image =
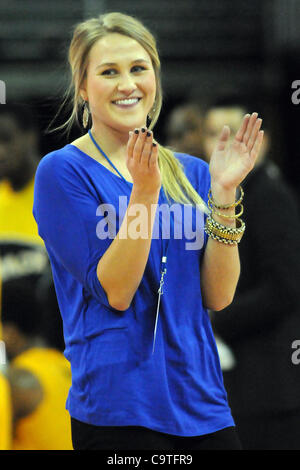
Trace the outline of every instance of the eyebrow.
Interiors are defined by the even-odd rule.
[[[96,68],[96,70],[101,67],[108,66],[115,66],[119,64],[111,62],[107,62],[105,63],[99,64]],[[131,64],[145,62],[143,63],[148,63],[149,65],[149,61],[145,59],[141,58],[142,59],[137,59],[131,62]]]

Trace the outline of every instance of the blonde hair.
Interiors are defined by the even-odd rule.
[[[66,128],[69,132],[75,122],[80,125],[79,112],[82,108],[84,102],[80,94],[80,89],[85,78],[88,65],[89,53],[94,44],[110,33],[118,33],[136,40],[147,52],[151,58],[156,80],[156,94],[154,104],[148,116],[151,121],[148,127],[152,130],[159,117],[162,105],[162,93],[160,67],[160,62],[155,39],[148,29],[136,18],[117,12],[112,12],[85,21],[75,25],[68,56],[72,77],[71,82],[62,106],[71,98],[72,104],[72,111],[69,119],[54,130]],[[183,167],[176,157],[171,149],[158,145],[158,159],[163,188],[169,202],[172,200],[179,203],[196,205],[203,211],[207,213],[207,206],[188,180],[184,173]]]

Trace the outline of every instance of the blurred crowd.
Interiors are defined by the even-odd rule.
[[[172,149],[200,157],[208,161],[224,124],[229,125],[232,139],[236,133],[244,113],[257,111],[263,119],[264,143],[254,169],[242,184],[245,193],[243,219],[246,224],[246,232],[240,244],[241,273],[234,300],[231,305],[220,312],[210,312],[229,402],[244,450],[300,450],[300,433],[298,427],[300,416],[300,369],[292,358],[292,345],[300,333],[300,236],[299,197],[284,176],[282,171],[273,158],[277,143],[273,124],[272,105],[256,98],[246,100],[242,97],[225,95],[204,104],[184,103],[174,109],[170,114],[167,125],[167,141]],[[283,155],[282,159],[287,159],[289,155]]]
[[[208,103],[196,103],[192,100],[174,107],[168,116],[165,128],[166,144],[175,151],[193,155],[208,162],[213,148],[224,124],[229,126],[234,137],[244,113],[258,111],[262,117],[265,134],[264,145],[254,170],[243,184],[246,232],[240,245],[241,274],[234,302],[221,312],[210,312],[212,324],[214,329],[228,398],[244,449],[300,449],[300,433],[297,428],[300,417],[300,366],[292,362],[292,345],[300,333],[300,228],[298,198],[271,156],[275,139],[266,109],[251,102],[247,103],[236,97],[223,97]],[[49,263],[43,242],[39,236],[32,212],[35,170],[41,157],[39,147],[39,131],[34,113],[26,106],[0,105],[0,259],[1,339],[0,358],[0,449],[72,450],[69,414],[64,407],[71,381],[71,369],[64,355],[63,330]]]
[[[32,213],[35,171],[41,156],[39,152],[39,130],[35,115],[29,106],[11,105],[0,105],[0,243],[1,319],[0,398],[0,449],[15,450],[72,450],[69,414],[65,409],[65,403],[71,383],[71,373],[69,364],[63,355],[64,344],[62,326],[47,254],[42,240],[39,236]]]

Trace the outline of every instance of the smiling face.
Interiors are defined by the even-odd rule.
[[[86,78],[81,93],[82,98],[88,102],[93,121],[93,126],[99,133],[109,129],[125,133],[137,127],[143,127],[146,123],[147,115],[152,107],[155,99],[156,91],[156,81],[155,74],[149,54],[136,40],[117,33],[111,33],[95,43],[90,52]]]

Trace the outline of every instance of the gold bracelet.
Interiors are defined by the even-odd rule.
[[[205,230],[205,231],[209,237],[222,243],[232,245],[236,245],[240,242],[238,241],[237,241],[226,239],[222,237],[220,237],[211,232],[206,229]]]
[[[243,220],[241,219],[237,219],[237,221],[239,225],[238,227],[231,227],[225,226],[221,224],[214,219],[210,216],[208,216],[206,220],[207,223],[209,223],[219,229],[227,232],[234,233],[243,233],[245,230],[245,224]]]
[[[243,226],[240,227],[242,228],[236,229],[226,228],[225,226],[221,226],[221,224],[218,224],[218,226],[214,225],[211,221],[212,220],[208,218],[206,224],[207,230],[220,237],[227,239],[236,241],[240,241],[244,233],[245,228],[245,224],[243,222]]]
[[[236,206],[240,205],[242,201],[244,196],[244,192],[242,187],[243,186],[239,185],[240,195],[239,199],[235,202],[231,204],[223,205],[217,205],[213,199],[211,189],[209,190],[208,195],[208,205],[210,205],[210,204],[216,208],[217,209],[225,210],[236,207]]]
[[[244,208],[242,204],[240,204],[241,208],[239,213],[238,214],[228,215],[221,213],[217,211],[212,208],[209,201],[208,202],[208,206],[211,210],[212,213],[221,217],[229,219],[237,219],[243,214],[244,210]]]
[[[231,240],[237,240],[242,237],[245,231],[245,226],[244,222],[241,221],[242,224],[240,228],[236,229],[230,229],[223,226],[219,224],[218,226],[212,223],[210,219],[206,220],[206,225],[207,229],[215,233],[215,234]]]
[[[240,219],[238,219],[240,226],[236,228],[227,227],[221,224],[220,224],[210,217],[207,217],[205,227],[205,233],[212,238],[224,243],[231,244],[236,244],[240,242],[245,231],[245,223]]]

